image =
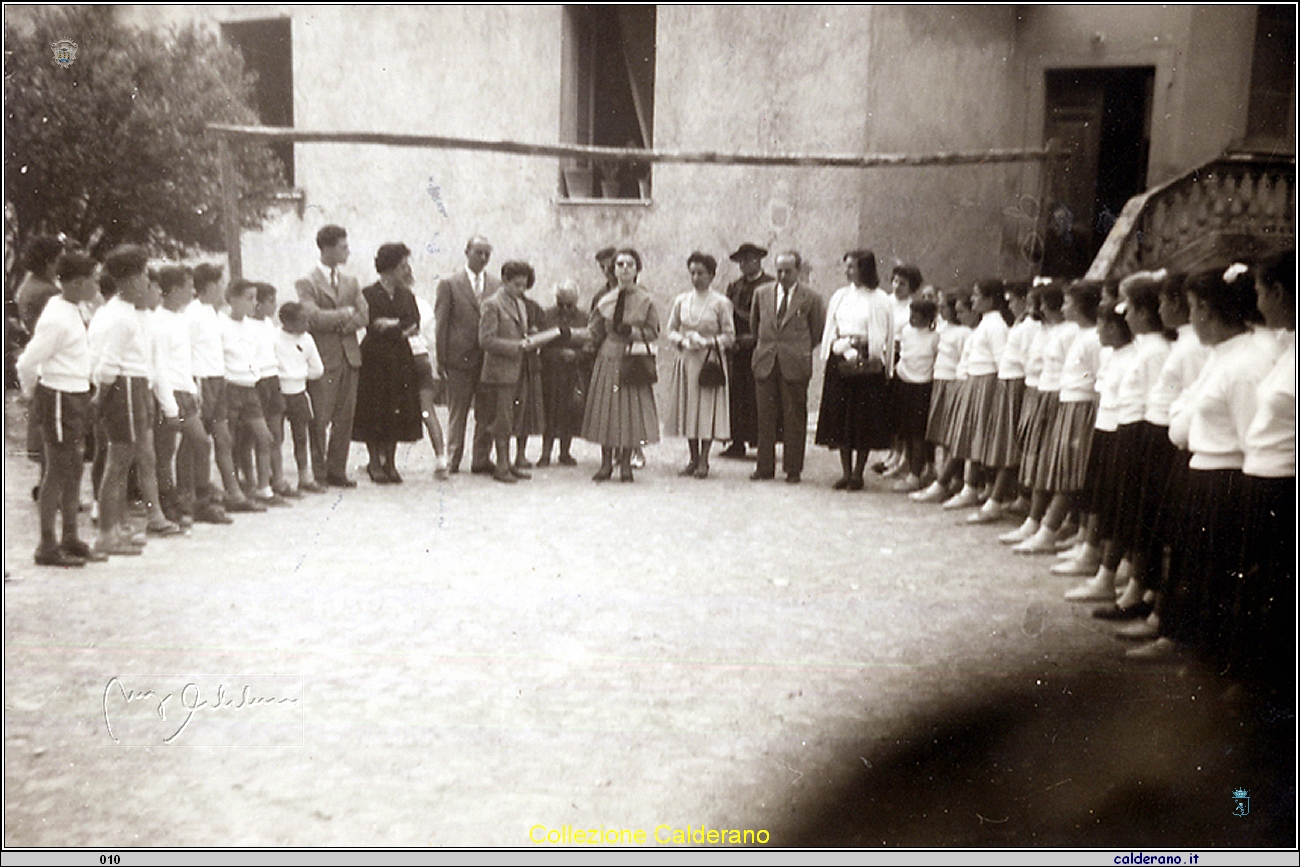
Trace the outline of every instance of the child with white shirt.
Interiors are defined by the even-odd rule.
[[[912,492],[909,497],[917,502],[940,503],[948,498],[947,480],[952,462],[949,446],[953,412],[959,388],[958,369],[968,339],[972,332],[973,316],[969,294],[945,289],[938,309],[947,324],[939,329],[939,340],[933,372],[933,381],[926,435],[927,442],[935,447],[935,468],[939,475],[927,489]]]
[[[913,297],[909,306],[909,321],[902,329],[899,340],[899,358],[893,383],[892,402],[897,432],[903,445],[907,476],[894,484],[893,490],[901,492],[918,491],[922,486],[921,477],[933,458],[933,446],[926,441],[925,430],[928,418],[934,371],[940,337],[935,328],[937,304],[925,298]]]
[[[311,403],[306,390],[307,381],[318,379],[324,374],[323,363],[314,340],[307,330],[307,315],[299,302],[287,302],[279,308],[280,328],[276,334],[275,351],[277,361],[279,386],[284,404],[284,416],[289,422],[298,477],[297,492],[324,493],[327,488],[314,480],[310,465],[310,429],[313,418]]]
[[[270,456],[272,437],[266,422],[257,388],[261,367],[260,346],[264,332],[261,323],[252,317],[256,304],[256,284],[247,280],[238,280],[227,289],[228,312],[220,315],[225,370],[227,419],[233,435],[237,438],[242,430],[250,434],[253,440],[256,454],[256,495],[261,505],[274,497],[270,480]]]
[[[284,478],[282,449],[285,409],[279,381],[279,364],[276,352],[276,343],[280,331],[273,319],[276,309],[276,288],[270,284],[259,282],[255,284],[256,302],[252,318],[260,328],[258,339],[259,375],[257,390],[264,417],[272,438],[269,456],[272,497],[263,501],[270,505],[289,505],[284,499],[301,496],[290,488]]]
[[[1018,554],[1054,553],[1058,534],[1072,505],[1077,506],[1080,493],[1085,487],[1087,465],[1095,423],[1098,398],[1096,379],[1100,362],[1101,342],[1095,325],[1102,294],[1100,283],[1076,280],[1066,292],[1062,312],[1070,329],[1063,332],[1057,347],[1066,347],[1059,370],[1056,395],[1058,406],[1040,458],[1030,519],[1041,517],[1033,535],[1013,547]],[[1048,506],[1041,512],[1037,511],[1045,501]],[[1048,365],[1045,361],[1044,376],[1046,381]]]
[[[91,379],[96,389],[94,399],[107,442],[107,455],[103,477],[99,487],[99,531],[96,546],[104,553],[118,555],[139,554],[143,543],[125,523],[128,473],[133,465],[137,465],[139,480],[150,514],[147,530],[161,536],[179,532],[179,527],[165,517],[158,502],[153,434],[155,408],[151,385],[153,373],[153,345],[147,305],[150,294],[146,252],[138,246],[124,246],[112,252],[104,262],[118,292],[98,310],[87,332],[91,353]]]
[[[63,254],[56,265],[62,293],[49,299],[36,322],[32,337],[16,363],[23,395],[34,402],[30,423],[40,426],[45,470],[38,496],[41,540],[35,554],[37,565],[68,567],[83,566],[87,561],[107,559],[80,539],[77,530],[84,443],[90,420],[90,356],[86,325],[78,306],[96,296],[94,259],[80,253]],[[59,514],[63,517],[61,542],[56,540],[55,529]]]
[[[208,478],[209,444],[200,414],[199,387],[193,371],[193,354],[190,336],[190,322],[185,312],[194,298],[192,272],[183,266],[167,266],[160,269],[158,282],[162,295],[162,304],[153,314],[155,341],[155,372],[154,391],[161,411],[155,436],[159,493],[165,515],[183,527],[191,525],[198,515],[211,523],[229,523],[214,499],[215,492]]]

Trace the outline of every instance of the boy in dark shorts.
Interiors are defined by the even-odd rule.
[[[256,499],[266,502],[274,498],[270,482],[270,456],[272,437],[266,422],[257,388],[260,375],[259,347],[263,331],[261,323],[252,318],[256,303],[256,287],[252,281],[238,280],[227,289],[228,312],[220,315],[226,386],[225,390],[227,422],[237,441],[242,431],[251,435],[256,450]],[[228,503],[227,508],[234,512],[234,507]]]
[[[16,363],[24,397],[35,402],[31,423],[40,425],[46,470],[40,487],[39,504],[41,539],[34,561],[40,566],[81,567],[89,560],[105,560],[107,555],[97,552],[79,538],[77,526],[85,438],[91,418],[90,357],[86,325],[78,306],[96,297],[95,260],[80,253],[61,255],[57,267],[62,293],[48,300],[35,325],[32,337]],[[62,540],[56,541],[55,528],[58,514],[62,514]]]
[[[307,317],[302,305],[297,302],[288,302],[280,307],[279,316],[281,327],[277,334],[275,347],[278,366],[278,381],[284,404],[284,414],[289,421],[298,473],[297,492],[324,493],[326,488],[314,480],[310,466],[310,428],[313,417],[311,403],[306,390],[306,381],[320,378],[324,372],[323,363],[313,338],[307,331]]]

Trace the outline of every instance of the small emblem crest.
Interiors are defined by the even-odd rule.
[[[1247,790],[1241,789],[1235,789],[1232,794],[1235,806],[1234,805],[1233,816],[1242,817],[1249,815],[1250,811],[1250,798]]]
[[[61,38],[50,45],[52,49],[55,62],[62,67],[66,68],[70,67],[75,60],[78,49],[78,44],[69,39]]]

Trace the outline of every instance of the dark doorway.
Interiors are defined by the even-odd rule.
[[[1150,118],[1154,79],[1154,67],[1047,70],[1044,141],[1057,140],[1071,155],[1055,163],[1048,200],[1043,269],[1045,275],[1071,278],[1082,277],[1129,198],[1145,190],[1151,126]]]

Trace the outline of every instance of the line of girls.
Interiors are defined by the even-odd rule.
[[[1069,601],[1102,603],[1093,616],[1123,623],[1116,637],[1147,642],[1127,652],[1133,659],[1199,658],[1216,670],[1274,692],[1294,689],[1295,629],[1295,261],[1293,249],[1250,267],[1241,263],[1188,275],[1139,271],[1118,283],[1036,281],[1032,286],[977,283],[971,296],[946,295],[941,306],[951,324],[940,335],[926,439],[939,453],[937,480],[912,498],[954,509],[983,505],[967,519],[981,524],[1028,512],[1019,527],[998,537],[1020,555],[1058,553],[1054,574],[1087,578],[1064,595]]]

